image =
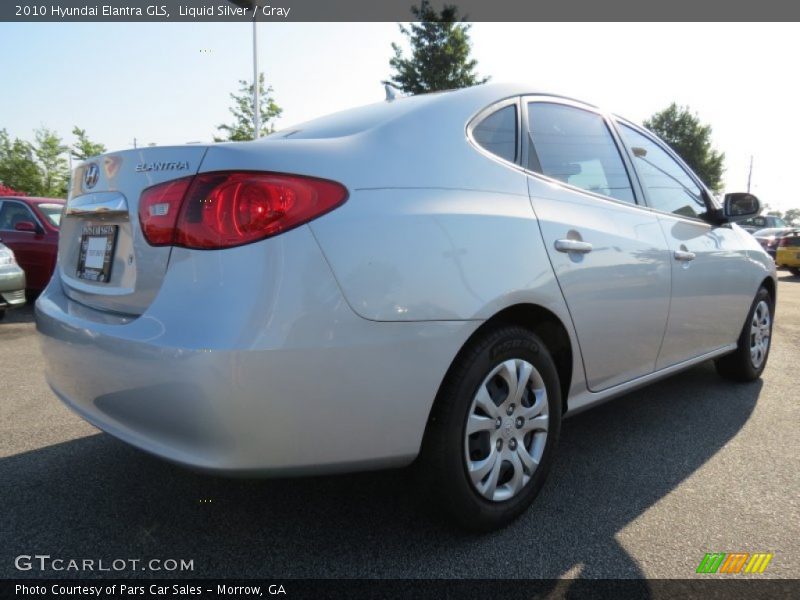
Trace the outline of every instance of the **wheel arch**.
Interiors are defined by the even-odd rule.
[[[463,344],[451,362],[439,388],[434,406],[438,400],[439,393],[465,350],[469,347],[474,339],[492,329],[502,325],[516,325],[529,330],[541,338],[553,358],[559,378],[561,393],[562,413],[566,412],[568,398],[573,376],[573,365],[574,351],[567,329],[559,317],[551,311],[537,304],[523,303],[509,306],[496,313],[480,325]],[[431,408],[431,415],[435,411]]]
[[[777,302],[777,288],[774,278],[768,275],[762,282],[760,287],[766,288],[769,293],[771,297],[773,302],[773,307]]]

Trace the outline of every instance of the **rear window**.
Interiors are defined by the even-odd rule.
[[[767,225],[766,219],[763,217],[754,217],[741,221],[740,220],[740,225],[747,226],[751,226],[763,228]]]
[[[740,222],[739,224],[743,226],[749,226],[763,228],[780,228],[786,226],[784,221],[778,217],[770,216],[757,216]]]
[[[39,204],[38,206],[39,210],[51,225],[57,228],[59,227],[62,213],[63,205],[59,204]]]
[[[516,108],[513,104],[496,111],[478,123],[473,129],[472,134],[476,142],[482,147],[493,154],[511,162],[516,162],[517,140],[517,123]]]
[[[351,109],[317,118],[271,134],[262,139],[266,140],[287,139],[322,139],[343,137],[357,134],[388,123],[396,119],[400,119],[417,108],[433,102],[442,93],[431,93],[399,98],[391,102],[382,102]]]

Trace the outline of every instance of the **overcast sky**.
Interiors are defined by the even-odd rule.
[[[479,73],[492,76],[492,81],[528,81],[533,88],[567,94],[603,107],[638,122],[674,101],[691,106],[713,128],[714,145],[726,153],[726,186],[729,192],[745,190],[750,156],[754,156],[753,189],[763,202],[782,209],[800,206],[800,200],[789,176],[798,170],[798,81],[796,62],[800,54],[800,24],[621,24],[475,23],[471,32]],[[72,142],[71,129],[76,124],[113,150],[132,146],[134,137],[141,143],[171,144],[212,139],[216,125],[230,120],[228,94],[237,87],[237,79],[252,78],[250,23],[72,24],[0,24],[0,29],[0,125],[13,135],[32,140],[34,129],[45,124]],[[320,23],[272,23],[259,25],[259,57],[278,104],[284,108],[279,128],[334,111],[384,99],[380,80],[389,76],[390,42],[402,39],[395,23],[324,24]]]

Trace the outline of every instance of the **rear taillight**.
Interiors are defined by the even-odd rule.
[[[16,265],[15,255],[9,250],[0,249],[0,266]]]
[[[148,188],[142,192],[139,204],[139,218],[143,233],[148,243],[155,246],[172,245],[174,241],[175,227],[184,196],[192,181],[193,177],[188,177],[171,181]]]
[[[213,172],[171,182],[177,186],[168,189],[166,183],[147,189],[142,195],[139,210],[144,235],[151,245],[173,245],[199,249],[216,249],[241,245],[280,234],[320,216],[341,205],[347,199],[347,190],[340,184],[326,180],[286,174],[249,172]],[[183,190],[176,202],[173,197],[181,186]]]

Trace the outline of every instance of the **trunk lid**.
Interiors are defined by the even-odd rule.
[[[156,184],[196,174],[208,147],[204,145],[172,147],[150,147],[106,154],[85,162],[74,169],[70,191],[60,229],[58,257],[59,274],[66,294],[72,299],[97,309],[136,315],[142,314],[152,302],[164,279],[171,251],[171,247],[155,247],[148,244],[143,235],[138,218],[139,199],[143,190]]]

